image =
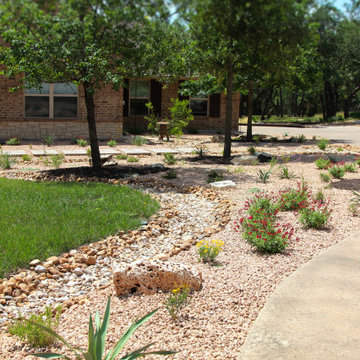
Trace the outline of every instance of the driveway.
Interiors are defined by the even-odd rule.
[[[253,126],[253,134],[261,134],[275,136],[281,136],[286,133],[290,136],[297,136],[303,134],[307,136],[314,136],[321,137],[340,143],[345,143],[349,144],[360,145],[360,125],[356,124],[357,125],[337,126],[338,125],[330,126],[317,126],[302,128],[287,127],[269,126]],[[245,134],[247,129],[246,125],[240,125],[239,130]]]

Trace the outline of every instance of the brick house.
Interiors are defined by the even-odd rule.
[[[55,135],[59,139],[69,139],[77,137],[88,138],[88,130],[86,118],[86,111],[83,90],[70,83],[44,84],[41,93],[36,89],[19,90],[15,92],[9,92],[10,88],[16,86],[16,80],[0,77],[0,139],[4,140],[15,136],[21,139],[40,139],[45,135]],[[95,113],[97,125],[98,138],[102,140],[119,139],[123,134],[123,130],[130,131],[146,129],[147,125],[144,119],[146,112],[145,103],[149,101],[153,103],[155,111],[162,119],[168,116],[172,98],[185,98],[178,95],[179,81],[164,86],[155,79],[141,79],[137,80],[126,80],[128,86],[117,91],[105,87],[95,95]],[[200,96],[189,99],[194,116],[194,120],[190,126],[199,130],[217,130],[224,129],[226,98],[223,93],[206,96]],[[236,93],[233,98],[233,130],[237,129],[240,98],[240,94]]]

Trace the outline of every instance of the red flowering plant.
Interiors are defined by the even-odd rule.
[[[284,191],[279,192],[278,202],[279,210],[282,211],[296,211],[300,209],[308,207],[309,200],[311,196],[311,192],[308,188],[307,183],[303,180],[297,183],[298,187],[297,189],[288,189]]]
[[[239,231],[241,226],[243,237],[252,244],[260,251],[271,253],[275,253],[283,251],[289,244],[294,234],[294,229],[289,225],[280,225],[276,220],[276,216],[278,212],[278,206],[273,197],[265,194],[260,194],[245,203],[244,209],[240,210],[240,221],[235,223],[235,230]]]
[[[299,220],[306,228],[321,229],[325,228],[329,219],[332,211],[329,207],[329,201],[318,200],[311,198],[309,203],[307,207],[299,210],[300,217]]]

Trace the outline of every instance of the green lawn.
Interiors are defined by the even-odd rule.
[[[147,218],[159,209],[158,203],[149,196],[127,187],[115,186],[99,183],[40,183],[18,180],[0,179],[0,277],[17,268],[25,266],[33,259],[37,258],[42,259],[68,251],[83,244],[98,240],[119,230],[125,230],[137,228],[143,220]]]

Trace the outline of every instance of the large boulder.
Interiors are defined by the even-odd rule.
[[[236,157],[231,160],[231,163],[234,165],[253,165],[257,163],[258,159],[258,157],[253,155],[244,155],[240,157]]]
[[[168,261],[163,261],[156,259],[140,259],[130,264],[126,264],[118,268],[113,270],[113,277],[116,293],[119,296],[131,293],[146,294],[153,294],[160,290],[166,291],[170,291],[186,283],[192,290],[200,290],[202,283],[202,274],[193,268],[185,265]]]

